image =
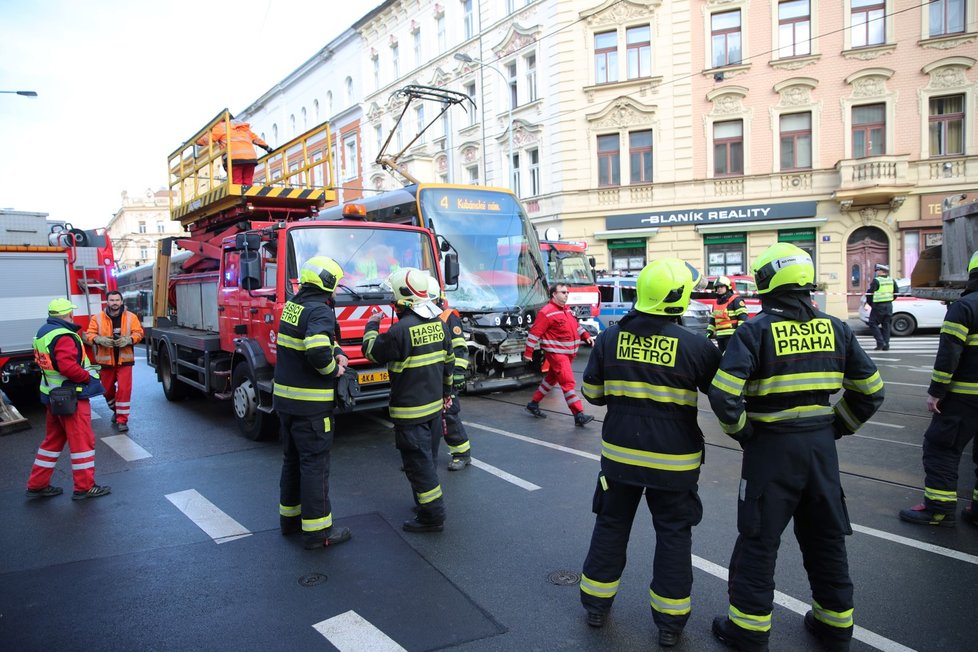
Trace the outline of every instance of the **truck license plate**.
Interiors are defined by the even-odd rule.
[[[381,383],[389,381],[389,373],[385,369],[384,371],[362,372],[358,372],[358,383],[361,385]]]

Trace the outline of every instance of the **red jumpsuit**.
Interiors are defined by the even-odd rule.
[[[529,359],[537,348],[542,349],[549,369],[532,398],[533,403],[539,403],[554,386],[558,385],[563,389],[565,400],[573,415],[583,412],[583,405],[576,393],[576,383],[574,379],[571,363],[576,355],[579,340],[590,341],[590,336],[579,323],[570,308],[566,305],[562,307],[551,301],[539,311],[528,336],[524,356]]]
[[[91,424],[91,412],[89,399],[78,399],[76,412],[68,416],[53,416],[49,405],[46,414],[46,435],[38,450],[27,485],[28,490],[39,490],[48,486],[57,461],[67,442],[76,492],[86,492],[94,486],[95,460],[95,439]],[[58,372],[70,381],[78,383],[88,383],[91,374],[79,363],[80,354],[77,343],[71,336],[61,336],[54,343],[53,354]]]

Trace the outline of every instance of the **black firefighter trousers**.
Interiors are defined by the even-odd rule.
[[[653,620],[661,631],[681,632],[689,617],[692,580],[691,555],[691,529],[702,519],[702,506],[695,487],[686,491],[667,491],[615,482],[602,477],[598,482],[593,503],[596,519],[589,550],[584,564],[581,595],[582,605],[590,612],[606,613],[611,607],[626,561],[626,551],[636,511],[643,494],[652,517],[656,538],[652,579],[649,586]],[[604,585],[606,598],[586,593],[584,588],[589,580]]]
[[[958,470],[963,451],[978,433],[978,403],[949,393],[940,403],[941,414],[934,414],[930,425],[924,435],[923,448],[923,464],[925,472],[925,504],[928,509],[953,514],[957,504]],[[972,494],[972,511],[978,514],[978,439],[973,446],[972,455],[975,465],[976,481]]]
[[[794,533],[799,543],[812,592],[816,619],[822,622],[833,621],[837,625],[827,628],[840,643],[852,638],[853,587],[848,570],[845,536],[852,533],[839,476],[838,456],[831,426],[801,430],[796,422],[773,427],[754,422],[754,436],[745,443],[738,506],[738,537],[729,566],[728,592],[730,604],[729,619],[738,626],[739,638],[751,645],[762,645],[768,641],[773,604],[775,566],[781,536],[789,521],[794,519]]]
[[[470,441],[460,415],[461,407],[458,395],[452,397],[452,403],[450,407],[443,412],[444,424],[444,438],[452,457],[471,457],[471,448]]]
[[[415,503],[418,508],[417,521],[428,524],[442,524],[445,519],[444,501],[436,469],[437,450],[442,436],[442,412],[421,424],[404,425],[395,423],[395,438],[396,446],[401,455],[404,472],[412,488]]]
[[[333,440],[332,417],[329,413],[312,416],[292,415],[278,411],[284,455],[280,481],[280,504],[284,509],[300,505],[303,532],[315,532],[332,526],[331,504],[329,499],[328,482],[330,467],[330,453]]]

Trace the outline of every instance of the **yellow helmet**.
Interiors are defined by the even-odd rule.
[[[754,262],[752,268],[757,288],[758,294],[765,294],[778,289],[794,289],[809,290],[813,289],[814,275],[814,266],[810,255],[799,247],[789,243],[777,243],[765,250]]]
[[[334,292],[338,283],[344,277],[344,272],[338,263],[331,258],[324,256],[317,256],[305,261],[300,270],[299,280],[301,284],[311,284],[327,292]]]
[[[720,276],[714,283],[714,288],[720,286],[724,286],[728,288],[728,291],[732,286],[729,277],[725,276]]]
[[[68,314],[78,308],[67,299],[63,298],[56,298],[49,302],[48,307],[48,314],[51,316],[60,316]]]
[[[637,298],[634,310],[649,314],[672,316],[680,316],[685,312],[689,304],[691,292],[700,279],[700,273],[689,264],[676,258],[662,258],[647,264],[640,273],[636,282]]]
[[[969,274],[974,271],[978,269],[978,250],[972,256],[969,263],[968,270]]]

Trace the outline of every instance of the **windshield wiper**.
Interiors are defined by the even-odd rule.
[[[338,284],[337,288],[338,287],[344,289],[348,294],[352,295],[355,300],[360,301],[362,300],[362,296],[349,287],[344,284]]]

